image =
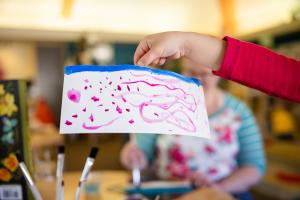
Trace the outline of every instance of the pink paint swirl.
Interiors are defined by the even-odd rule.
[[[81,97],[80,91],[73,89],[69,90],[69,92],[68,90],[67,95],[70,101],[77,103],[80,101],[80,97]]]
[[[162,94],[155,94],[151,95],[138,92],[124,92],[114,97],[120,99],[127,99],[131,105],[139,109],[139,113],[142,119],[147,123],[160,123],[165,122],[173,125],[185,131],[190,132],[196,132],[196,127],[188,112],[195,113],[198,106],[198,102],[195,99],[194,95],[188,93],[181,88],[174,87],[166,84],[154,83],[150,83],[144,80],[136,80],[138,81],[126,82],[121,83],[127,86],[130,85],[144,84],[150,87],[161,87],[166,89],[170,91]],[[153,112],[154,110],[159,111],[160,115],[159,116],[157,112]],[[134,95],[134,97],[130,98],[131,95]],[[150,112],[153,115],[149,115]]]

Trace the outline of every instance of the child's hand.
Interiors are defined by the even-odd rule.
[[[156,66],[164,64],[167,60],[172,59],[177,59],[184,56],[184,39],[185,41],[184,33],[180,32],[164,32],[162,33],[150,35],[144,38],[139,44],[136,50],[134,57],[134,63],[138,65],[145,66]]]
[[[191,175],[190,179],[193,186],[197,188],[204,187],[209,187],[213,186],[214,183],[208,179],[208,177],[204,174],[200,172],[195,172]]]
[[[127,169],[131,170],[135,167],[138,167],[139,169],[143,169],[147,166],[148,162],[146,157],[144,153],[135,145],[129,142],[123,148],[121,154],[121,162]]]
[[[194,62],[199,64],[199,66],[204,66],[214,70],[218,70],[222,62],[226,46],[225,42],[217,38],[206,35],[188,32],[164,32],[161,33],[150,35],[144,38],[139,44],[136,50],[134,57],[134,64],[144,66],[156,66],[164,64],[168,60],[176,59],[184,57]]]

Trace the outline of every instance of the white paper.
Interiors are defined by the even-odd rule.
[[[175,134],[204,137],[209,139],[209,127],[207,114],[205,106],[203,90],[201,83],[194,79],[188,78],[172,72],[129,65],[121,65],[117,66],[70,66],[65,68],[60,129],[60,133],[142,133]]]

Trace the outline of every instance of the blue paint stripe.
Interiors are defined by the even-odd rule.
[[[198,79],[194,78],[189,78],[171,71],[155,69],[144,67],[132,65],[118,65],[106,66],[86,65],[75,65],[73,66],[66,66],[64,69],[64,74],[69,75],[74,73],[83,72],[90,72],[94,71],[99,72],[108,72],[121,71],[130,70],[145,71],[160,75],[165,75],[174,77],[186,82],[195,84],[199,86],[203,84]]]

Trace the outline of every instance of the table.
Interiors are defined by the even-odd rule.
[[[125,171],[112,171],[100,171],[92,172],[89,177],[87,184],[92,183],[99,184],[100,191],[100,195],[96,197],[87,197],[83,190],[80,200],[125,200],[126,196],[122,191],[126,186],[130,178],[130,174]],[[207,188],[202,189],[198,189],[191,193],[185,195],[177,199],[178,200],[233,200],[231,196],[215,190]],[[64,172],[65,190],[65,200],[74,200],[75,193],[81,173],[82,172]],[[37,186],[39,189],[44,199],[45,200],[55,200],[55,182],[54,180],[50,182],[37,182]]]
[[[99,184],[100,194],[99,196],[93,199],[110,200],[124,200],[126,195],[116,190],[120,190],[125,187],[129,180],[130,176],[127,172],[123,171],[97,171],[91,173],[89,177],[88,183],[92,183]],[[67,172],[64,174],[65,190],[65,200],[73,200],[75,196],[75,191],[76,191],[81,172]],[[55,200],[55,181],[48,182],[40,181],[42,182],[37,182],[37,186],[39,189],[44,199],[45,200]],[[80,200],[92,200],[91,196],[87,198],[83,190]]]

